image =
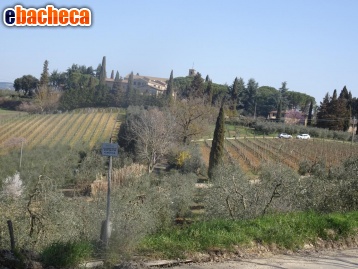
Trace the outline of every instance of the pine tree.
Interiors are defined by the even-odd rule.
[[[173,73],[173,69],[170,74],[170,77],[167,85],[166,94],[168,102],[170,105],[173,101],[174,88]]]
[[[256,100],[258,87],[258,83],[255,81],[256,80],[252,78],[248,80],[247,86],[243,95],[243,105],[246,112],[247,113],[253,115],[255,115],[256,109]]]
[[[212,179],[215,168],[222,163],[222,161],[224,150],[224,138],[225,130],[224,123],[225,125],[224,118],[224,113],[223,106],[221,106],[219,114],[217,118],[215,130],[211,148],[210,153],[209,161],[208,176]]]
[[[316,126],[320,128],[328,128],[329,126],[328,122],[329,116],[329,112],[330,98],[328,93],[327,92],[323,100],[320,104],[320,107],[318,108],[317,117],[317,121]]]
[[[281,102],[281,106],[283,110],[287,110],[288,106],[288,104],[287,93],[289,89],[287,87],[287,82],[285,81],[283,82],[282,83],[281,88],[279,88]]]

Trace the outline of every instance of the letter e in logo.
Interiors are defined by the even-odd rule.
[[[3,15],[3,20],[4,24],[8,26],[12,26],[15,22],[15,13],[14,9],[10,8],[6,9],[5,8]]]

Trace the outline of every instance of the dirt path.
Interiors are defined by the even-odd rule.
[[[222,269],[226,268],[235,269],[295,269],[303,268],[308,269],[324,269],[343,268],[347,269],[354,268],[358,268],[358,247],[353,249],[337,250],[307,253],[288,255],[274,255],[269,257],[249,259],[240,259],[228,262],[209,263],[191,264],[185,264],[178,266],[170,267],[174,269]]]

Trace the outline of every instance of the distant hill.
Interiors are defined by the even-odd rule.
[[[0,82],[0,89],[14,90],[13,83],[9,82]]]

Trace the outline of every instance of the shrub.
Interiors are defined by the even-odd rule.
[[[202,158],[200,150],[200,146],[196,144],[189,145],[173,147],[167,157],[168,158],[168,162],[171,168],[174,168],[185,174],[190,173],[202,174],[206,173],[206,170],[204,162]]]
[[[175,217],[187,217],[190,211],[189,206],[192,202],[194,198],[196,175],[183,175],[176,173],[160,178],[152,174],[147,174],[134,181],[129,181],[123,186],[114,191],[111,198],[113,211],[111,219],[113,226],[113,231],[110,243],[111,248],[119,255],[128,253],[137,245],[144,236],[162,229],[165,229],[174,223]]]
[[[65,242],[57,242],[53,243],[44,249],[41,256],[43,261],[45,265],[50,266],[66,267],[71,267],[78,266],[79,264],[92,256],[94,249],[93,245],[87,241],[69,241]]]
[[[299,167],[298,172],[300,175],[305,175],[310,173],[312,165],[312,162],[306,159],[304,160],[299,163]]]

